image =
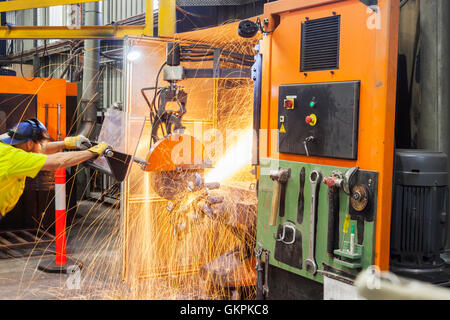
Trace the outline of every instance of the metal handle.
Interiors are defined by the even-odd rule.
[[[105,156],[110,158],[114,156],[114,152],[110,149],[106,149],[104,153]]]
[[[283,229],[282,233],[281,238],[276,238],[276,241],[279,241],[289,245],[295,243],[296,235],[296,229],[293,225],[289,223],[285,223],[284,225],[283,223]],[[292,240],[290,241],[285,241],[286,232],[286,228],[288,228],[292,230],[293,232]]]
[[[306,154],[309,158],[310,154],[309,156],[309,151],[307,145],[310,142],[312,142],[316,139],[312,136],[310,136],[304,139],[303,143],[305,150]]]

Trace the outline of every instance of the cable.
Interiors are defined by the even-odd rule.
[[[146,101],[149,106],[150,110],[150,117],[152,125],[152,133],[153,131],[153,127],[155,123],[157,115],[159,118],[158,114],[158,110],[155,105],[156,98],[157,98],[164,89],[165,88],[163,88],[158,91],[158,83],[160,74],[167,63],[167,61],[165,61],[161,66],[157,74],[154,89],[154,96],[151,103],[150,104],[144,92],[144,90],[148,90],[153,88],[145,88],[141,89],[142,94],[143,94]],[[150,140],[150,149],[151,149],[154,137],[152,136]],[[154,111],[154,115],[153,117],[153,113]]]
[[[82,47],[78,47],[71,55],[71,56],[66,63],[67,63],[67,65],[63,72],[61,73],[60,78],[64,78],[64,77],[70,68],[71,67],[71,63],[77,56],[79,52],[80,51],[84,49]]]
[[[100,56],[101,55],[108,59],[119,61],[123,60],[123,57],[116,56],[107,54],[103,52],[100,52]]]
[[[180,61],[195,62],[212,61],[214,61],[214,58],[199,59],[187,58],[181,58]]]
[[[158,92],[157,91],[158,86],[158,82],[160,74],[167,63],[167,61],[163,63],[160,68],[157,74],[156,78],[155,89],[154,96],[152,102],[153,107],[156,100],[156,97]],[[156,107],[155,110],[157,110]]]
[[[400,4],[400,8],[401,8],[409,1],[407,0],[401,0]]]

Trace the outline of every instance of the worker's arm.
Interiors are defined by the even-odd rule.
[[[62,152],[65,148],[65,144],[64,141],[57,141],[53,142],[48,142],[42,145],[42,153],[50,155],[58,152]]]
[[[86,161],[89,160],[98,158],[103,155],[104,151],[108,148],[108,145],[104,143],[100,143],[84,151],[66,152],[60,152],[53,154],[48,155],[44,164],[41,170],[44,171],[52,171],[63,168],[74,166]]]
[[[64,152],[59,152],[52,154],[48,155],[46,160],[41,170],[44,171],[52,171],[63,168],[74,166],[91,159],[98,157],[98,155],[90,151],[86,151]]]
[[[91,147],[90,141],[82,135],[71,137],[67,137],[62,141],[46,142],[48,143],[43,144],[42,149],[42,153],[47,154],[53,154],[59,152],[61,152],[66,149],[70,150],[74,150],[76,149],[81,150],[85,150]]]

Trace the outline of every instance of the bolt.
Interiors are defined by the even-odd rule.
[[[355,192],[353,195],[353,199],[357,201],[359,201],[361,199],[361,195],[360,192]]]

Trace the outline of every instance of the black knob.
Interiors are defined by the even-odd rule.
[[[245,38],[251,38],[255,36],[258,31],[258,27],[256,23],[252,21],[248,20],[244,20],[239,23],[238,30],[238,35]]]

